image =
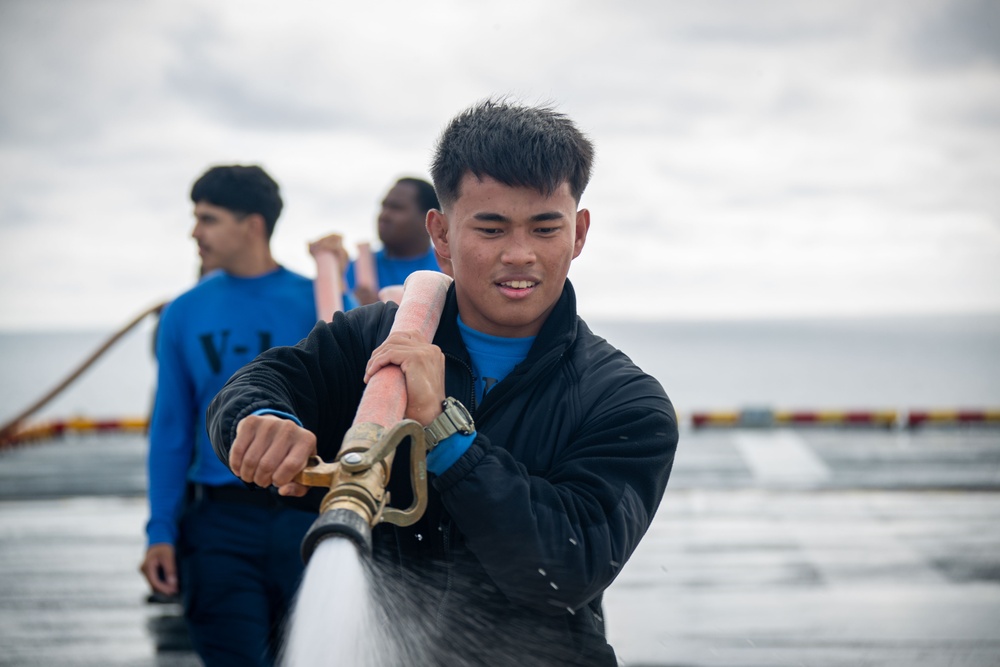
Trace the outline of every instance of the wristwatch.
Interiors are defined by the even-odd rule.
[[[439,442],[456,433],[468,435],[474,432],[475,428],[472,416],[461,402],[454,398],[448,396],[442,403],[443,412],[434,419],[424,430],[428,451],[434,448]]]

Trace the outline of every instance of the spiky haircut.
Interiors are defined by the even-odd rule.
[[[568,117],[550,107],[529,107],[512,104],[503,99],[490,98],[467,109],[452,120],[439,139],[431,169],[432,181],[443,206],[450,206],[459,196],[460,182],[467,172],[481,179],[486,176],[510,187],[528,187],[548,196],[555,192],[563,182],[568,182],[573,197],[578,204],[589,181],[594,153],[593,146]]]

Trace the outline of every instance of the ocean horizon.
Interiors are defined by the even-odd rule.
[[[660,381],[682,416],[696,410],[722,410],[763,407],[778,409],[979,409],[1000,407],[1000,313],[971,315],[733,320],[678,320],[644,321],[590,319],[588,325],[627,354],[637,365]],[[116,344],[64,392],[31,419],[36,420],[77,416],[104,418],[147,415],[153,399],[156,369],[152,341],[155,318],[148,318]],[[115,331],[111,330],[0,331],[0,423],[37,401],[89,356]]]

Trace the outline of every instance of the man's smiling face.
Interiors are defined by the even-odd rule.
[[[458,198],[441,213],[432,211],[427,224],[439,252],[452,261],[459,311],[465,324],[481,332],[502,337],[522,337],[536,335],[561,296],[571,262],[582,251],[589,226],[589,213],[585,208],[578,211],[568,183],[564,182],[549,196],[530,188],[506,186],[488,177],[481,179],[467,172],[461,181]]]

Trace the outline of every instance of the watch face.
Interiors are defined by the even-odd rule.
[[[470,413],[464,405],[456,399],[450,397],[445,400],[444,411],[460,433],[467,435],[474,429],[474,423]]]

